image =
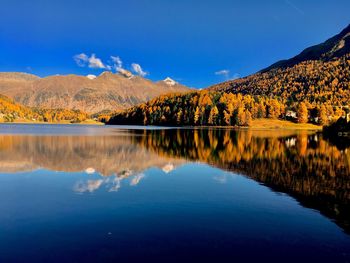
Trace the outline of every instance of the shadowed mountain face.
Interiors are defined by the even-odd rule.
[[[159,95],[176,92],[186,92],[190,89],[175,82],[164,81],[154,82],[138,76],[133,76],[129,77],[119,74],[114,74],[109,72],[105,72],[95,78],[75,75],[59,76],[51,76],[43,78],[28,74],[22,73],[0,73],[0,93],[12,98],[16,101],[25,105],[33,107],[52,108],[78,109],[90,113],[96,113],[105,110],[113,110],[124,109],[146,101]]]
[[[303,51],[298,55],[290,59],[286,60],[279,61],[265,69],[260,72],[265,72],[277,68],[283,68],[292,67],[297,64],[305,61],[314,60],[321,60],[326,61],[334,58],[338,58],[349,53],[350,53],[350,23],[342,32],[337,35],[318,45],[313,46],[308,48]]]
[[[261,95],[271,97],[279,97],[290,106],[296,102],[307,101],[314,105],[321,105],[328,104],[332,106],[341,105],[348,105],[350,98],[350,79],[349,75],[350,65],[350,25],[336,36],[319,45],[308,48],[292,59],[280,61],[265,69],[255,74],[240,79],[227,81],[207,88],[213,91],[221,91],[254,95]]]

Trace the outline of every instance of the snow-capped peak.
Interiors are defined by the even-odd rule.
[[[86,76],[88,78],[92,80],[96,78],[96,75],[90,74]]]
[[[177,82],[169,77],[167,77],[167,78],[163,80],[167,85],[172,86],[176,85],[177,83]]]

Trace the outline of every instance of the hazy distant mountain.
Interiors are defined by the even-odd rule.
[[[168,78],[163,81],[155,82],[138,76],[134,76],[128,72],[124,74],[114,74],[110,72],[105,72],[98,76],[90,75],[86,76],[70,75],[63,76],[59,75],[40,78],[34,75],[23,73],[0,73],[0,93],[10,97],[16,101],[28,106],[48,108],[55,108],[78,109],[90,113],[94,113],[106,110],[114,110],[127,108],[146,101],[160,95],[168,93],[189,91],[190,89],[175,82],[169,82]]]
[[[278,97],[292,105],[293,102],[308,101],[313,104],[318,105],[326,103],[332,105],[348,105],[350,98],[350,25],[341,32],[341,33],[321,44],[305,49],[302,53],[291,59],[280,61],[261,71],[248,77],[227,81],[208,88],[208,90],[215,91],[221,91],[254,95],[259,95],[271,97]]]
[[[346,54],[350,53],[350,23],[342,32],[335,36],[322,43],[308,48],[303,51],[298,55],[290,59],[286,60],[282,60],[275,63],[267,68],[262,70],[261,72],[265,72],[270,70],[270,69],[291,67],[295,65],[304,61],[315,60],[321,60],[326,61],[334,58],[338,58]]]

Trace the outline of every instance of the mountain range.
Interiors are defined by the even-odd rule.
[[[256,73],[246,77],[217,84],[204,90],[211,92],[222,92],[245,95],[260,96],[264,98],[275,98],[290,108],[295,108],[297,103],[304,102],[309,103],[309,108],[315,108],[324,105],[331,107],[348,105],[350,100],[350,24],[337,35],[320,44],[307,48],[298,55],[290,59],[279,61]],[[139,76],[135,76],[127,70],[116,74],[107,71],[98,76],[59,75],[44,77],[42,78],[31,74],[11,72],[7,73],[0,73],[0,94],[10,97],[17,103],[32,107],[59,109],[79,110],[90,114],[111,111],[125,110],[136,105],[140,105],[162,95],[185,93],[193,91],[189,88],[178,83],[170,78],[155,82]],[[328,108],[328,114],[333,115],[332,110]],[[148,106],[153,106],[151,101]]]
[[[188,92],[190,89],[167,77],[164,81],[154,82],[148,79],[130,74],[116,74],[109,72],[104,72],[98,76],[90,75],[86,76],[70,75],[58,75],[41,78],[32,74],[22,73],[10,72],[8,73],[0,73],[0,93],[13,99],[17,102],[30,107],[52,108],[77,109],[89,113],[97,113],[102,111],[121,110],[149,100],[160,95],[175,92]]]

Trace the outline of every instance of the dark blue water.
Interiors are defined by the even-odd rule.
[[[101,135],[99,126],[99,135],[88,136],[79,130],[74,136],[65,134],[65,127],[59,128],[60,138],[49,134],[37,136],[33,133],[16,135],[17,126],[12,130],[13,135],[0,136],[0,256],[0,262],[199,262],[272,261],[346,262],[350,260],[350,239],[343,219],[327,217],[317,206],[305,205],[301,198],[267,186],[245,174],[217,168],[224,164],[206,163],[199,159],[181,158],[173,153],[166,156],[164,152],[155,152],[136,143],[134,139],[142,136],[131,131],[126,135],[117,131],[112,135]],[[150,135],[143,134],[143,138],[153,139]],[[70,125],[69,130],[76,128]]]

